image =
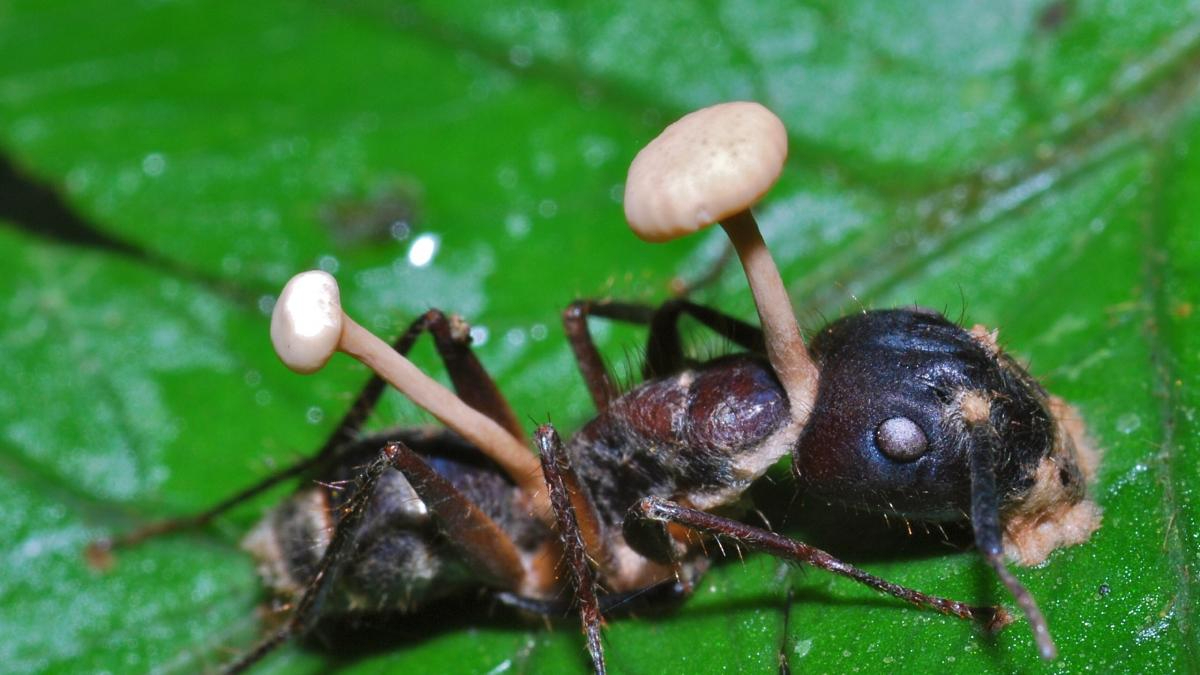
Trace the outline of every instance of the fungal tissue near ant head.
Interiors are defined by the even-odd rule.
[[[1056,425],[1055,449],[1037,465],[1032,488],[1024,499],[1004,513],[1004,545],[1006,555],[1016,563],[1027,566],[1041,564],[1055,549],[1085,542],[1101,524],[1102,512],[1090,495],[1082,494],[1085,486],[1092,484],[1099,464],[1100,455],[1075,408],[1056,396],[1050,396],[1047,403]]]
[[[1077,410],[1057,396],[1046,394],[1044,404],[1051,416],[1054,427],[1053,448],[1036,466],[1031,487],[1021,500],[1011,504],[1004,511],[1004,545],[1006,556],[1017,564],[1031,566],[1041,564],[1056,549],[1086,542],[1101,524],[1102,511],[1085,489],[1094,482],[1100,459],[1100,451],[1089,434]],[[1002,351],[998,344],[998,332],[976,324],[970,331],[972,338],[995,356],[1002,357]]]

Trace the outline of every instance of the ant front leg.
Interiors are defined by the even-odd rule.
[[[999,506],[995,480],[994,449],[997,444],[996,432],[990,423],[979,419],[967,420],[974,450],[969,458],[972,483],[972,524],[978,549],[1012,595],[1030,622],[1040,654],[1046,660],[1053,660],[1057,654],[1057,649],[1050,635],[1048,625],[1032,594],[1023,586],[1005,565],[1003,549],[1002,530],[999,518]]]
[[[641,304],[591,300],[576,300],[563,313],[564,328],[581,372],[598,411],[604,411],[619,392],[596,347],[588,326],[589,317],[594,316],[649,327],[643,375],[647,379],[671,374],[682,370],[686,365],[678,329],[680,316],[686,314],[724,338],[751,352],[765,353],[765,346],[762,331],[757,327],[707,307],[682,299],[673,299],[656,308]]]
[[[595,673],[601,675],[606,672],[601,635],[603,620],[599,603],[596,579],[589,558],[589,550],[599,550],[599,526],[596,516],[579,487],[578,481],[555,429],[549,424],[538,427],[535,437],[555,519],[578,604],[582,626]],[[589,548],[584,535],[590,528],[594,544]],[[591,559],[600,561],[599,555],[590,555]],[[581,519],[588,527],[581,526]]]
[[[713,537],[732,541],[751,550],[762,551],[774,556],[807,564],[846,577],[883,593],[899,598],[919,607],[932,609],[964,619],[978,621],[991,630],[998,630],[1012,621],[1012,617],[1002,607],[970,605],[959,601],[934,596],[890,582],[870,574],[817,548],[796,540],[734,520],[689,508],[661,498],[651,497],[640,501],[630,512],[630,518],[665,524],[674,523]]]
[[[385,387],[384,379],[374,374],[364,387],[316,454],[302,459],[268,476],[200,513],[153,522],[119,536],[90,543],[84,554],[95,568],[111,567],[113,549],[133,546],[153,537],[206,526],[218,516],[287,480],[317,469],[336,458],[340,449],[358,436],[364,423],[376,405]],[[464,322],[435,309],[430,310],[414,321],[391,345],[400,355],[407,355],[424,332],[431,333],[438,352],[457,391],[464,402],[488,416],[519,439],[524,435],[513,411],[470,348],[469,330]]]

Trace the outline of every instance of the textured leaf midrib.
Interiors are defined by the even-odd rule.
[[[1181,413],[1180,394],[1175,384],[1182,376],[1176,369],[1176,360],[1162,335],[1171,310],[1161,257],[1167,254],[1167,230],[1171,227],[1164,198],[1164,168],[1170,164],[1169,139],[1159,139],[1153,147],[1155,158],[1149,182],[1154,197],[1142,225],[1142,292],[1146,318],[1141,328],[1150,356],[1149,370],[1153,375],[1152,391],[1157,402],[1160,438],[1153,465],[1157,468],[1163,490],[1162,519],[1167,530],[1163,545],[1176,573],[1175,595],[1168,610],[1176,617],[1172,623],[1183,635],[1183,651],[1193,671],[1200,669],[1200,648],[1195,639],[1186,639],[1191,631],[1193,570],[1197,568],[1197,552],[1188,545],[1187,519],[1176,518],[1181,506],[1177,491],[1186,488],[1187,479],[1195,479],[1195,467],[1181,467],[1178,459],[1177,416]],[[1200,111],[1200,106],[1193,105],[1191,112]]]

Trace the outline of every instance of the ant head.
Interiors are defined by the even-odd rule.
[[[1054,442],[1054,428],[1043,390],[1021,367],[998,351],[990,337],[965,331],[934,311],[910,308],[854,314],[828,325],[810,345],[820,369],[818,394],[812,414],[793,455],[794,469],[807,493],[851,506],[923,520],[961,520],[972,508],[970,462],[980,435],[970,433],[968,422],[984,421],[994,432],[995,447],[1005,449],[995,457],[995,482],[1000,498],[1026,492],[1034,480],[1035,467]]]

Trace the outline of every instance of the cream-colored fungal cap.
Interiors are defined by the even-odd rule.
[[[321,369],[337,349],[341,338],[344,314],[342,310],[337,282],[331,275],[322,271],[309,271],[294,276],[285,286],[274,307],[270,330],[271,339],[277,355],[288,368],[299,373],[308,374]]]
[[[779,177],[787,154],[787,132],[777,116],[760,104],[752,102],[731,102],[716,105],[690,113],[668,127],[636,156],[629,170],[624,197],[626,219],[638,237],[651,242],[662,242],[689,234],[748,208],[760,199]]]

